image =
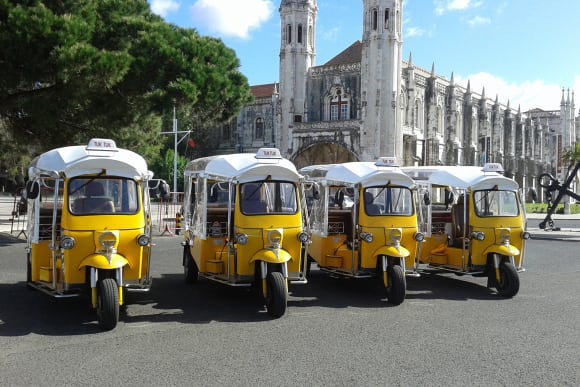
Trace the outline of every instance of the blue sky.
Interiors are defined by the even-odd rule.
[[[523,111],[537,107],[548,110],[559,110],[563,87],[567,95],[580,90],[580,48],[579,29],[580,1],[566,0],[405,0],[403,7],[403,59],[408,60],[411,51],[414,64],[430,71],[433,63],[437,74],[449,78],[453,72],[456,82],[465,86],[470,79],[472,92],[480,93],[485,85],[486,97],[494,99],[498,94],[500,103],[509,103],[515,110],[519,105]],[[280,47],[279,0],[149,0],[152,10],[170,23],[186,28],[194,28],[202,35],[217,37],[234,50],[241,62],[241,71],[252,85],[277,82],[279,78],[278,58]],[[362,36],[362,0],[318,0],[316,40],[316,65],[322,65]],[[580,95],[574,95],[576,106],[580,106]]]

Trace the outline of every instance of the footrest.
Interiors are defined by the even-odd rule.
[[[207,261],[206,262],[206,269],[209,273],[218,274],[222,273],[223,271],[223,261],[219,260],[209,260]]]
[[[342,266],[342,256],[336,255],[328,255],[328,253],[325,257],[325,266],[334,267],[338,268]]]
[[[448,258],[447,254],[443,253],[432,253],[430,257],[430,263],[433,264],[447,264],[448,260]]]

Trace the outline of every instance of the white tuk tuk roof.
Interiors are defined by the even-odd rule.
[[[349,185],[353,186],[359,184],[365,187],[388,184],[387,183],[411,188],[415,185],[414,181],[401,170],[395,163],[389,162],[385,163],[386,157],[376,162],[350,162],[338,164],[315,165],[302,168],[299,172],[305,175],[308,180],[312,180],[331,185]]]
[[[447,186],[454,188],[461,189],[481,190],[497,188],[503,190],[518,190],[519,186],[517,182],[502,175],[499,171],[503,172],[503,168],[498,164],[490,164],[483,166],[433,166],[403,167],[402,170],[414,179],[418,181],[426,181],[434,185]]]
[[[28,174],[31,179],[42,175],[55,177],[63,175],[69,178],[82,175],[97,174],[105,171],[106,175],[125,177],[139,180],[147,177],[151,177],[152,173],[148,171],[147,164],[144,158],[138,154],[129,150],[118,148],[113,140],[107,139],[90,139],[88,146],[71,146],[54,149],[40,155],[33,160],[28,170]]]
[[[257,153],[242,153],[210,156],[193,160],[187,164],[184,174],[187,176],[196,176],[205,177],[238,183],[243,183],[252,181],[263,180],[269,177],[274,180],[285,180],[294,182],[298,182],[302,177],[298,172],[294,164],[290,161],[282,157],[278,149],[274,148],[260,148]]]

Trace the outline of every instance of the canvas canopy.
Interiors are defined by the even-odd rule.
[[[54,149],[42,154],[34,159],[29,167],[28,174],[31,179],[40,176],[50,176],[55,177],[63,175],[69,178],[82,175],[98,174],[104,171],[106,175],[140,179],[147,177],[151,177],[152,173],[147,168],[147,164],[144,158],[138,154],[129,150],[118,148],[113,140],[105,139],[92,139],[87,146],[71,146]]]

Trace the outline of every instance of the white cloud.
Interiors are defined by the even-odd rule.
[[[337,27],[335,27],[321,33],[321,36],[322,40],[329,41],[336,41],[337,39],[340,35],[340,29]]]
[[[434,11],[436,15],[440,16],[447,12],[462,11],[474,8],[480,7],[483,3],[480,1],[473,2],[470,0],[434,0],[434,4],[435,8]]]
[[[486,17],[477,16],[467,20],[467,24],[470,26],[476,26],[489,24],[491,23],[491,19]]]
[[[410,27],[408,28],[407,28],[404,34],[404,36],[408,38],[419,37],[425,35],[425,30],[418,27]]]
[[[272,0],[197,0],[191,8],[191,14],[195,24],[203,26],[211,32],[226,36],[248,39],[250,30],[257,28],[271,17],[274,7]]]
[[[480,95],[484,86],[486,98],[493,100],[497,97],[500,104],[504,104],[510,103],[510,108],[517,110],[520,106],[522,113],[535,108],[546,110],[559,110],[562,96],[562,85],[548,84],[541,80],[527,81],[519,84],[513,83],[509,83],[500,78],[488,73],[482,72],[476,74],[472,74],[465,77],[455,75],[456,83],[466,88],[468,80],[469,80],[472,93]],[[580,90],[580,76],[575,78],[573,89]]]
[[[152,12],[162,17],[166,17],[169,13],[177,11],[180,7],[180,3],[176,1],[172,0],[151,0],[150,5]]]

